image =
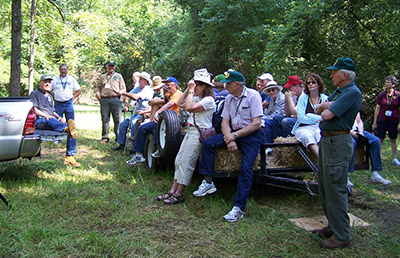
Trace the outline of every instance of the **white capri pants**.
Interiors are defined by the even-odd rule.
[[[319,143],[321,138],[319,124],[312,124],[314,125],[310,125],[300,126],[296,129],[295,134],[296,139],[301,142],[306,149],[310,144],[317,144]]]
[[[178,183],[186,186],[190,183],[198,158],[200,154],[202,145],[199,140],[200,134],[197,128],[192,125],[189,129],[182,142],[178,153],[175,160],[175,171],[174,178]]]

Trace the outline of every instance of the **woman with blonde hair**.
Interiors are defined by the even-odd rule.
[[[184,202],[183,192],[186,186],[190,183],[197,160],[201,151],[200,134],[200,128],[208,129],[213,127],[212,122],[212,116],[215,109],[215,104],[213,88],[214,85],[211,82],[211,76],[205,68],[194,71],[194,78],[188,82],[188,86],[187,88],[178,101],[178,105],[190,113],[187,124],[189,125],[189,129],[183,140],[175,160],[175,173],[173,182],[170,190],[166,193],[156,198],[159,201],[163,201],[164,204],[176,204]]]

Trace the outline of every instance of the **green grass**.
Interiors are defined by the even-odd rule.
[[[388,186],[374,185],[369,182],[370,171],[357,171],[350,177],[355,184],[354,193],[350,198],[350,212],[371,224],[371,227],[357,227],[352,229],[353,246],[342,250],[323,250],[318,247],[319,238],[295,226],[288,219],[323,215],[318,197],[299,192],[254,184],[244,217],[239,223],[227,224],[222,218],[231,208],[236,186],[235,179],[216,179],[218,193],[199,199],[191,195],[203,179],[196,174],[185,192],[185,203],[172,206],[164,205],[154,200],[156,196],[168,190],[173,178],[173,171],[147,171],[143,166],[129,167],[124,163],[130,156],[110,150],[115,143],[99,144],[100,128],[79,129],[77,160],[83,165],[78,169],[64,166],[62,162],[65,152],[65,140],[57,145],[47,142],[43,144],[42,156],[31,160],[19,160],[0,164],[0,190],[14,207],[9,212],[4,205],[0,205],[0,257],[217,257],[400,257],[399,234],[400,207],[399,169],[391,166],[389,143],[385,141],[383,149],[384,177],[392,180],[393,184]],[[100,119],[98,109],[77,111],[77,117],[90,115],[93,121]],[[78,128],[89,128],[78,119]]]

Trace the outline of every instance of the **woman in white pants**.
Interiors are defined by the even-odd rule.
[[[199,140],[200,135],[198,127],[207,129],[212,128],[212,116],[215,109],[215,103],[213,89],[212,87],[214,86],[211,82],[211,76],[205,68],[194,71],[194,79],[190,81],[189,80],[187,88],[178,101],[178,105],[190,113],[187,124],[189,129],[182,142],[178,153],[175,160],[175,171],[174,180],[172,185],[170,191],[156,198],[159,201],[163,201],[164,204],[176,204],[184,202],[183,192],[186,186],[190,183],[201,149],[201,144]]]
[[[314,114],[315,106],[326,100],[329,97],[323,93],[324,83],[322,79],[319,75],[315,74],[309,74],[306,78],[306,86],[303,94],[299,98],[298,102],[296,106],[297,116],[297,121],[294,126],[292,130],[292,135],[293,133],[298,141],[299,141],[307,148],[316,156],[318,156],[318,144],[321,138],[320,134],[319,123],[322,119],[321,115]]]

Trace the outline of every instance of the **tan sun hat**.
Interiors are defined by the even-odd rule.
[[[153,79],[153,85],[150,87],[154,90],[158,89],[164,86],[165,85],[162,81],[162,78],[159,76],[154,76]]]
[[[141,74],[137,76],[141,78],[142,78],[146,80],[147,80],[151,87],[153,83],[153,81],[152,83],[151,77],[149,73],[142,71],[144,72],[139,73]]]
[[[267,89],[276,88],[278,88],[279,92],[280,91],[284,88],[280,85],[279,85],[274,81],[269,81],[266,86],[263,90],[263,91],[267,91]]]

